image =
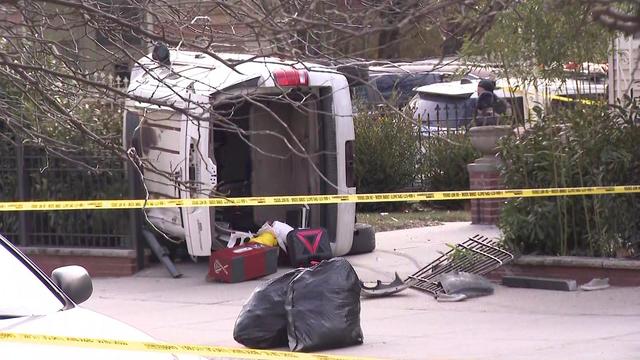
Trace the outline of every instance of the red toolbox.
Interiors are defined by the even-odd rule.
[[[212,281],[218,281],[230,283],[235,283],[257,278],[277,272],[278,253],[279,251],[277,247],[271,247],[253,243],[248,243],[237,247],[224,249],[213,252],[210,257],[209,270],[207,280]]]

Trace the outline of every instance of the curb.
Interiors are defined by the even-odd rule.
[[[527,255],[518,257],[512,262],[497,269],[487,275],[490,279],[499,281],[505,276],[543,277],[543,278],[575,280],[578,285],[586,283],[595,278],[609,278],[609,283],[613,286],[640,286],[640,261],[608,258],[597,258],[562,256],[538,256]]]

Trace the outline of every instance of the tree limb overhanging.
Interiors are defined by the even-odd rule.
[[[235,73],[240,64],[252,60],[231,60],[223,53],[232,52],[321,63],[331,69],[347,64],[361,66],[388,64],[400,60],[414,60],[442,56],[442,47],[454,51],[461,40],[474,41],[481,38],[503,12],[514,7],[518,0],[360,0],[346,1],[324,0],[235,0],[190,1],[182,0],[23,0],[3,3],[0,8],[0,80],[0,124],[19,135],[20,141],[37,144],[61,154],[81,153],[88,147],[111,151],[126,160],[128,144],[119,144],[120,135],[113,125],[121,115],[125,100],[143,101],[126,90],[128,70],[151,51],[153,44],[161,43],[205,54]],[[640,31],[639,10],[636,2],[629,0],[583,0],[590,6],[592,19],[610,28],[632,34]],[[223,131],[245,134],[223,114],[194,117],[194,121],[209,121],[212,127]],[[318,155],[304,149],[301,144],[281,139],[293,155],[310,159]],[[152,99],[155,105],[167,106],[182,114],[186,110]],[[248,95],[237,99],[256,102],[260,100]],[[280,101],[291,104],[296,101],[283,96]],[[111,118],[109,127],[98,115]],[[85,165],[97,170],[97,163]],[[554,0],[548,0],[550,4],[559,4]]]

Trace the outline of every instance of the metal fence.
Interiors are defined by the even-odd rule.
[[[497,124],[517,126],[523,126],[530,125],[537,120],[534,109],[537,105],[542,108],[542,104],[531,103],[531,99],[526,106],[522,96],[516,96],[509,98],[503,98],[507,111],[505,115],[478,116],[476,111],[477,99],[473,98],[461,98],[423,95],[425,96],[416,96],[412,105],[413,118],[420,126],[420,135],[424,137],[433,135],[440,136],[452,133],[465,133],[470,127],[480,125],[493,125]],[[580,104],[593,104],[607,101],[607,94],[600,87],[596,89],[585,89],[585,93],[568,95],[546,95],[545,113],[553,113],[565,109],[574,107]]]
[[[128,197],[129,191],[125,173],[124,162],[113,154],[96,153],[84,156],[71,155],[66,159],[46,152],[41,148],[14,143],[6,138],[0,140],[0,201],[57,200],[101,199],[110,198],[120,199]],[[22,212],[8,212],[0,213],[0,231],[16,244],[22,246],[57,247],[78,247],[120,249],[131,249],[133,245],[132,235],[130,229],[130,211],[124,210],[80,211]],[[99,171],[90,171],[80,163],[98,165]]]

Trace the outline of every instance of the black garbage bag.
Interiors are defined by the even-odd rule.
[[[360,282],[356,273],[350,263],[342,258],[335,258],[323,262],[313,267],[301,271],[290,283],[285,305],[287,314],[289,347],[292,351],[312,351],[363,344],[363,336],[360,324]]]
[[[277,278],[271,280],[260,286],[252,293],[250,297],[244,305],[235,323],[233,335],[234,339],[239,343],[250,348],[265,349],[269,348],[284,347],[288,346],[287,327],[287,318],[285,310],[285,301],[290,281],[303,269],[297,269],[288,272]]]

